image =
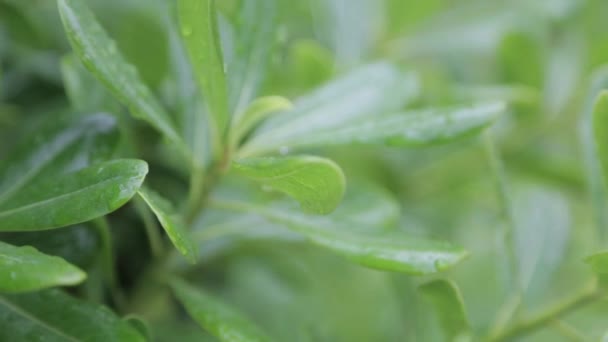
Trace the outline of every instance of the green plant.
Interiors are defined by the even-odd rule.
[[[603,170],[608,169],[608,74],[600,68],[588,93],[575,92],[582,71],[594,67],[605,51],[593,48],[594,12],[607,7],[598,0],[564,7],[548,1],[496,4],[483,11],[494,20],[489,24],[471,14],[481,9],[475,0],[449,11],[448,1],[244,0],[109,1],[61,0],[28,4],[13,0],[0,0],[0,24],[9,48],[0,43],[0,81],[0,259],[0,341],[207,341],[472,341],[543,340],[600,338],[606,312],[605,275],[608,271],[606,199]],[[409,24],[444,10],[453,19],[428,32],[411,30]],[[587,38],[589,62],[572,53]],[[521,29],[505,13],[529,19]],[[462,46],[450,45],[451,33],[458,30]],[[580,143],[571,131],[580,119]],[[582,160],[575,158],[572,146],[583,148]],[[55,51],[51,58],[39,51]]]

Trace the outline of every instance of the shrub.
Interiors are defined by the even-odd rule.
[[[128,1],[68,0],[30,2],[0,0],[0,292],[0,341],[420,341],[597,340],[606,334],[604,276],[608,271],[606,196],[604,176],[608,163],[608,75],[600,66],[608,51],[599,30],[607,5],[600,0],[519,2],[359,0],[225,0]]]

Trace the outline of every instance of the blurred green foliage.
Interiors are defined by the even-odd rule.
[[[258,8],[243,0],[218,1],[218,26],[226,67],[251,71],[258,94],[239,94],[247,80],[227,80],[230,98],[246,97],[245,104],[235,101],[231,108],[243,111],[254,96],[279,95],[295,100],[331,81],[383,59],[416,78],[416,91],[390,84],[379,99],[378,110],[417,110],[466,106],[489,101],[507,102],[508,110],[486,131],[445,144],[406,149],[365,145],[321,147],[314,145],[305,150],[336,161],[346,176],[348,187],[367,186],[381,193],[383,207],[375,211],[372,190],[354,210],[308,220],[317,224],[314,228],[286,230],[296,215],[277,220],[273,210],[289,213],[294,207],[271,206],[276,193],[247,194],[267,213],[261,217],[230,212],[220,205],[194,221],[191,240],[201,249],[198,264],[190,266],[173,254],[162,264],[225,301],[276,341],[457,341],[502,339],[527,341],[600,340],[607,332],[608,302],[600,295],[594,270],[605,274],[608,243],[608,210],[602,170],[606,119],[600,115],[602,101],[595,107],[596,96],[608,86],[608,35],[605,31],[607,0],[424,0],[267,0]],[[110,112],[120,123],[119,157],[139,157],[151,165],[146,183],[173,202],[179,204],[191,181],[181,153],[150,127],[125,115],[128,111],[83,66],[70,49],[54,0],[0,0],[0,160],[7,160],[17,143],[54,121],[100,111]],[[167,288],[148,267],[162,262],[148,243],[160,229],[146,207],[128,205],[103,219],[55,231],[0,234],[0,240],[16,245],[33,245],[46,254],[61,256],[89,273],[87,281],[69,292],[81,298],[109,306],[120,315],[135,313],[146,319],[153,341],[214,341],[212,337],[195,325]],[[200,167],[208,166],[212,148],[195,128],[213,124],[191,114],[205,112],[177,25],[176,0],[86,0],[89,7],[167,113]],[[350,247],[322,241],[336,220],[371,235],[384,229],[374,218],[360,214],[369,210],[412,237],[448,241],[468,252],[465,260],[447,270],[435,264],[432,274],[420,276],[370,269],[350,261]],[[245,195],[232,190],[244,181],[229,176],[219,183],[220,199],[241,200]],[[44,292],[39,297],[65,301],[60,292]],[[372,78],[358,81],[370,88],[383,87]],[[239,56],[251,53],[251,65],[239,65]],[[25,299],[0,295],[0,305]],[[263,142],[265,136],[250,132],[242,137]],[[358,98],[347,93],[341,101],[357,103]],[[105,236],[99,224],[111,227],[111,237]],[[116,272],[116,280],[107,282],[107,272]],[[352,240],[377,241],[360,234]],[[0,330],[12,328],[0,322]]]

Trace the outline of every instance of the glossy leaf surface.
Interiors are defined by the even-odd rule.
[[[147,204],[156,216],[172,242],[182,255],[184,255],[190,262],[194,263],[196,259],[197,249],[189,235],[186,224],[183,221],[181,217],[175,212],[170,203],[155,192],[146,188],[142,188],[137,192]]]
[[[253,154],[266,153],[282,149],[291,151],[307,148],[340,145],[377,145],[400,146],[423,146],[444,143],[478,132],[492,123],[505,108],[503,103],[489,103],[470,107],[435,109],[379,115],[369,115],[358,119],[353,122],[346,122],[339,127],[326,129],[322,128],[304,135],[283,136],[271,142],[264,142],[258,151],[255,146],[247,145],[244,148],[243,154]],[[256,145],[256,139],[251,143]],[[264,140],[264,136],[258,139]]]
[[[0,292],[8,292],[12,293],[32,291],[55,286],[75,285],[81,282],[86,278],[86,274],[81,270],[58,257],[44,254],[30,246],[20,247],[13,246],[0,241]]]
[[[24,188],[41,178],[51,177],[64,173],[78,170],[109,157],[114,151],[118,139],[117,124],[116,119],[107,114],[99,113],[70,120],[61,120],[57,123],[50,121],[45,123],[45,127],[29,138],[19,143],[8,157],[0,162],[0,206],[4,205]]]
[[[229,122],[228,97],[224,61],[218,32],[215,0],[178,0],[178,7],[179,20],[183,39],[188,52],[198,85],[207,103],[207,107],[214,122],[218,133],[222,136]]]
[[[231,108],[235,114],[244,110],[257,95],[266,76],[267,67],[275,45],[274,33],[278,25],[277,0],[246,0],[241,2],[234,25],[234,39],[232,56],[226,56],[228,85]]]
[[[319,131],[327,132],[353,123],[367,116],[384,114],[397,111],[418,95],[418,85],[416,77],[410,74],[405,74],[393,65],[388,63],[376,63],[356,70],[329,83],[295,101],[295,110],[269,120],[252,138],[244,147],[243,155],[254,155],[266,152],[277,152],[283,146],[287,146],[289,141],[297,141]]]
[[[145,84],[134,67],[127,62],[117,47],[115,42],[109,37],[104,28],[100,25],[92,12],[82,0],[58,0],[58,7],[65,30],[74,51],[83,63],[112,93],[120,102],[127,106],[135,117],[146,121],[175,142],[181,145],[181,140],[169,116],[156,99],[151,91]]]
[[[33,293],[9,295],[0,295],[0,340],[9,341],[38,341],[61,342],[85,341],[98,342],[141,342],[146,341],[137,331],[106,308],[78,300],[58,290],[45,290]]]
[[[345,192],[346,181],[343,173],[339,166],[329,159],[310,156],[295,156],[291,157],[277,157],[241,159],[233,163],[235,170],[241,174],[273,189],[284,193],[298,201],[304,210],[319,214],[326,214],[332,212],[339,204]]]
[[[71,173],[33,183],[11,198],[11,200],[0,205],[0,231],[22,231],[51,229],[87,221],[109,213],[122,206],[134,195],[141,185],[148,170],[147,164],[140,160],[123,159],[102,163]]]

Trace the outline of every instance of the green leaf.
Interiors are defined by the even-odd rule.
[[[182,35],[195,73],[197,82],[207,102],[207,106],[219,135],[223,137],[229,121],[227,86],[222,53],[218,33],[216,8],[214,0],[178,0],[178,13]]]
[[[516,261],[519,274],[520,285],[527,301],[531,303],[541,296],[549,285],[559,266],[564,260],[569,243],[570,233],[572,229],[572,209],[566,197],[557,190],[547,186],[540,186],[525,183],[513,193],[513,211],[515,222],[514,236],[516,251]]]
[[[235,117],[232,123],[232,132],[231,132],[233,144],[238,144],[242,138],[252,130],[257,125],[264,121],[269,116],[276,113],[286,111],[291,109],[293,105],[288,99],[278,96],[268,96],[254,100],[245,110],[245,111]]]
[[[140,188],[138,193],[144,201],[145,201],[156,216],[172,242],[182,255],[184,255],[191,263],[195,263],[198,252],[197,250],[197,246],[189,236],[186,224],[183,221],[182,217],[176,213],[169,202],[158,194],[146,188]]]
[[[370,231],[369,227],[362,225],[355,220],[348,220],[343,217],[321,216],[305,214],[284,205],[273,205],[269,204],[259,205],[236,201],[213,200],[212,204],[217,208],[251,213],[255,213],[274,223],[279,223],[290,229],[307,237],[311,242],[331,250],[357,263],[372,268],[405,273],[415,275],[424,275],[446,270],[463,260],[468,254],[464,249],[444,242],[415,237],[396,231]]]
[[[61,70],[66,93],[74,109],[78,111],[93,111],[106,110],[111,113],[118,113],[120,110],[120,105],[115,101],[104,87],[86,69],[75,55],[70,54],[63,57],[61,61]]]
[[[608,251],[602,251],[591,255],[586,258],[585,261],[587,263],[592,267],[593,271],[599,274],[608,274]]]
[[[17,231],[40,230],[55,228],[83,222],[109,213],[119,208],[130,199],[141,185],[149,167],[144,161],[124,159],[102,163],[71,173],[33,183],[12,197],[10,201],[0,205],[0,231]]]
[[[146,341],[152,341],[152,335],[149,323],[143,318],[139,316],[135,315],[128,315],[122,319],[141,334],[140,335],[144,337]]]
[[[80,224],[56,230],[38,231],[34,234],[30,233],[14,232],[0,234],[0,240],[16,246],[31,246],[45,254],[61,257],[70,263],[83,269],[89,269],[100,258],[98,258],[102,243],[100,234],[94,228],[87,224]]]
[[[321,129],[304,136],[286,136],[271,143],[266,142],[262,151],[257,151],[250,145],[245,145],[243,153],[247,154],[267,152],[283,148],[290,151],[316,147],[338,145],[353,145],[423,146],[448,142],[458,138],[476,133],[491,124],[505,108],[502,103],[493,103],[466,108],[422,110],[418,111],[376,116],[368,116],[352,123],[346,123],[340,127],[325,130]],[[256,152],[251,151],[252,147]]]
[[[86,278],[86,274],[78,268],[70,264],[61,258],[44,254],[30,246],[22,247],[13,246],[0,241],[0,292],[24,292],[38,290],[49,287],[57,286],[74,285],[80,283]]]
[[[598,96],[604,89],[608,89],[608,67],[603,67],[593,73],[588,91],[582,109],[583,113],[579,133],[581,140],[587,186],[590,192],[590,197],[593,208],[594,220],[599,239],[605,239],[608,234],[608,213],[605,209],[608,202],[607,188],[604,185],[604,168],[598,154],[598,149],[599,145],[596,141],[598,133],[606,134],[600,126],[596,127],[596,119],[595,106]],[[599,120],[603,120],[599,116],[597,125],[601,125]],[[598,129],[597,133],[594,130]]]
[[[381,33],[382,22],[384,18],[384,6],[381,2],[362,0],[351,0],[347,2],[339,0],[311,0],[312,14],[318,38],[322,42],[331,47],[339,64],[350,66],[355,65],[369,55]],[[355,21],[358,25],[352,25]]]
[[[146,341],[137,331],[106,308],[78,300],[58,290],[45,290],[26,294],[0,295],[0,341],[55,341],[123,342],[141,342]]]
[[[278,21],[276,0],[250,0],[241,2],[240,7],[236,15],[233,49],[233,56],[227,56],[227,75],[229,87],[229,94],[232,112],[237,114],[243,111],[256,96],[265,77],[266,69],[275,45],[274,38]]]
[[[603,171],[605,183],[608,179],[608,91],[601,91],[596,100],[593,112],[593,133],[595,141],[596,151]]]
[[[203,290],[198,288],[195,288],[180,280],[174,280],[171,284],[173,291],[178,299],[186,309],[192,318],[203,328],[221,341],[229,342],[244,341],[270,341],[263,331],[251,322],[243,315],[227,304]]]
[[[192,66],[188,59],[186,48],[182,40],[177,17],[177,1],[165,2],[167,7],[166,11],[170,14],[167,19],[169,23],[167,26],[170,49],[169,47],[171,69],[169,75],[171,82],[167,82],[173,98],[169,99],[173,106],[181,134],[192,152],[194,168],[203,169],[210,161],[212,143],[210,118],[202,113],[206,111],[203,101],[200,97]]]
[[[539,41],[530,34],[525,32],[509,32],[502,38],[497,51],[499,67],[499,71],[504,82],[515,84],[520,84],[538,88],[542,87],[544,68],[543,63],[544,61],[543,48]],[[522,51],[527,51],[523,55]]]
[[[346,181],[343,173],[339,166],[329,159],[311,156],[294,156],[292,157],[276,157],[241,159],[233,163],[235,170],[241,174],[273,189],[284,193],[298,201],[304,210],[319,214],[327,214],[333,211],[339,204],[343,197],[346,185]]]
[[[254,213],[237,213],[233,211],[211,208],[195,222],[192,236],[200,245],[201,259],[208,259],[232,250],[243,242],[260,241],[273,241],[289,242],[305,240],[304,236],[291,230],[283,225],[269,221]],[[355,230],[359,229],[367,233],[387,232],[394,229],[401,215],[399,203],[386,190],[370,184],[356,184],[348,187],[344,199],[338,208],[328,216],[336,222],[342,222]],[[234,192],[233,197],[248,201],[259,203],[262,199],[249,198],[241,191],[228,189],[225,185],[223,192]]]
[[[438,318],[441,327],[446,341],[463,341],[464,338],[470,337],[470,329],[462,297],[458,288],[452,281],[439,279],[421,285],[418,289],[421,294],[431,305]]]
[[[158,102],[151,91],[145,84],[134,67],[128,63],[117,48],[116,44],[107,34],[83,0],[58,0],[59,11],[67,36],[74,51],[86,67],[99,81],[103,83],[120,102],[127,106],[135,117],[146,121],[180,146],[183,144],[169,116]]]
[[[108,114],[99,113],[77,118],[73,120],[60,120],[56,123],[57,119],[53,118],[43,123],[45,127],[37,131],[28,139],[18,144],[7,159],[0,162],[0,207],[30,183],[41,178],[52,177],[66,172],[75,171],[107,158],[113,153],[117,142],[119,138],[116,119]]]
[[[310,94],[296,101],[294,110],[269,120],[256,133],[249,142],[245,144],[240,153],[241,156],[249,156],[278,151],[288,148],[291,143],[305,140],[310,136],[314,137],[318,132],[329,133],[346,126],[350,126],[367,117],[373,117],[374,122],[379,118],[374,116],[397,111],[418,94],[418,85],[416,77],[410,74],[405,74],[391,64],[385,63],[377,63],[357,70],[349,74],[331,82]]]

